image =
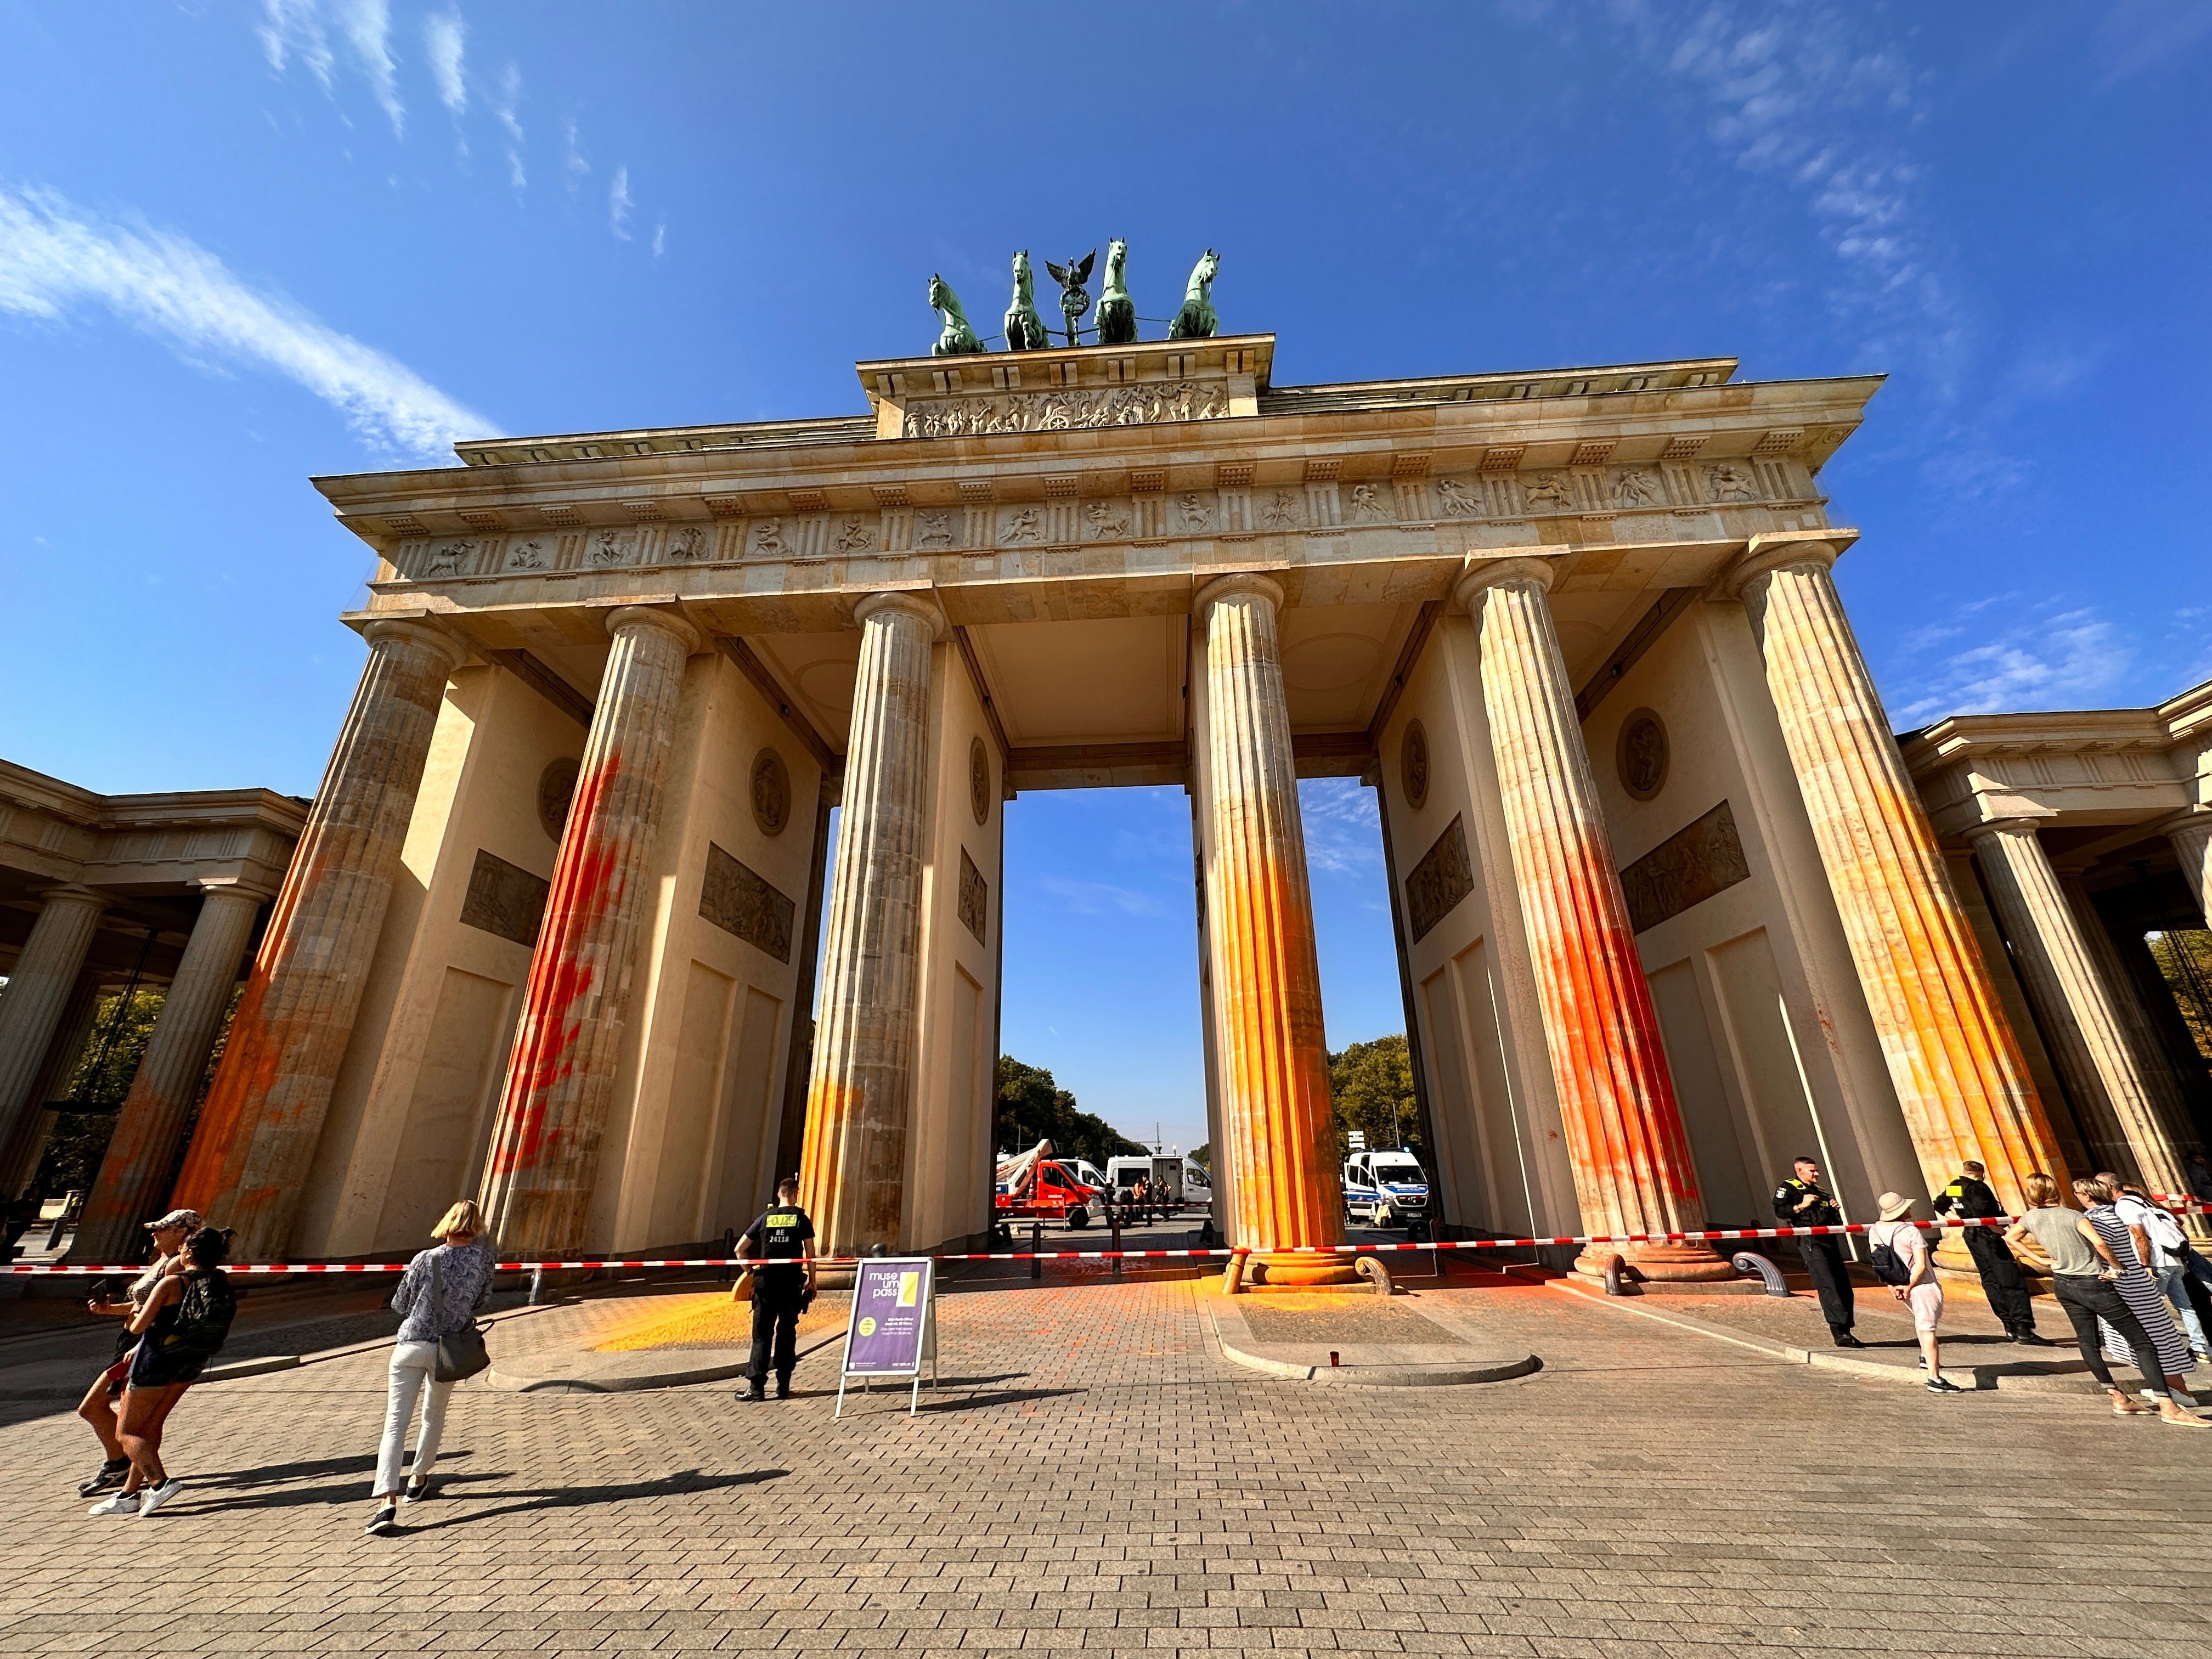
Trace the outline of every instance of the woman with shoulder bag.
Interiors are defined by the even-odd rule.
[[[89,1515],[150,1516],[176,1496],[183,1483],[167,1474],[160,1454],[167,1419],[225,1341],[236,1310],[235,1294],[222,1267],[229,1250],[230,1231],[202,1226],[190,1236],[127,1328],[137,1339],[115,1432],[131,1465],[123,1489],[87,1511]]]
[[[483,1218],[475,1201],[454,1203],[433,1231],[441,1243],[418,1254],[410,1262],[391,1303],[403,1318],[390,1363],[387,1411],[373,1492],[378,1507],[365,1532],[375,1535],[394,1531],[402,1493],[410,1504],[428,1497],[430,1472],[436,1457],[453,1382],[489,1364],[474,1315],[490,1299],[496,1253],[490,1241],[482,1237]],[[422,1404],[411,1479],[402,1484],[406,1429],[419,1393]]]

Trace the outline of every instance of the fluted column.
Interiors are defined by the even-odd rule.
[[[848,738],[800,1168],[802,1193],[824,1254],[854,1255],[878,1245],[902,1248],[919,992],[922,869],[928,825],[927,732],[933,647],[943,633],[943,616],[933,599],[917,592],[869,595],[854,608],[862,636]]]
[[[1197,594],[1194,607],[1205,640],[1206,690],[1205,805],[1212,850],[1206,882],[1223,1133],[1231,1144],[1239,1239],[1263,1253],[1245,1273],[1262,1284],[1323,1284],[1357,1280],[1349,1261],[1265,1255],[1269,1249],[1332,1246],[1343,1242],[1341,1179],[1336,1155],[1316,942],[1277,625],[1282,588],[1264,575],[1233,574],[1216,579]]]
[[[19,1196],[37,1171],[52,1125],[44,1108],[59,1098],[71,1080],[96,1024],[104,971],[89,966],[82,970],[57,1024],[57,1030],[15,1127],[0,1152],[0,1201]]]
[[[41,908],[0,996],[0,1148],[14,1145],[26,1112],[39,1105],[29,1098],[83,964],[108,899],[84,887],[61,886],[43,892]]]
[[[563,1254],[582,1247],[621,1060],[640,935],[651,915],[654,888],[647,872],[665,789],[686,659],[701,644],[697,631],[672,611],[633,607],[617,611],[608,622],[614,641],[607,659],[535,951],[483,1183],[483,1203],[494,1236],[508,1255]]]
[[[447,680],[466,651],[443,631],[420,622],[394,619],[368,624],[368,659],[276,903],[172,1200],[238,1231],[234,1257],[267,1260],[284,1250],[380,933]]]
[[[134,1261],[143,1255],[143,1221],[165,1211],[170,1178],[176,1167],[179,1141],[265,892],[229,883],[207,884],[188,943],[164,1000],[85,1206],[70,1255],[81,1262]]]
[[[1706,1223],[1697,1176],[1599,801],[1575,702],[1547,599],[1553,568],[1540,558],[1517,558],[1476,563],[1462,579],[1455,597],[1479,623],[1481,684],[1506,831],[1584,1229],[1605,1234],[1700,1231]],[[1617,1251],[1648,1279],[1696,1281],[1734,1279],[1735,1271],[1705,1243],[1592,1246],[1576,1264],[1584,1273],[1602,1273],[1605,1258]]]
[[[2181,873],[2208,923],[2212,923],[2212,808],[2198,806],[2162,824],[2179,861]]]
[[[2015,820],[1978,826],[1969,836],[2054,1060],[2077,1109],[2099,1167],[2139,1179],[2162,1193],[2186,1191],[2160,1082],[2172,1092],[2170,1079],[2154,1079],[2143,1065],[2118,996],[2031,823]]]
[[[1928,1188],[1938,1191],[1966,1158],[1982,1161],[2002,1202],[2018,1207],[2023,1175],[2039,1170],[2065,1180],[2064,1161],[1967,922],[1947,883],[1931,829],[1905,769],[1830,574],[1838,550],[1825,542],[1796,542],[1753,552],[1732,575],[1760,646],[1771,696],[1856,972]]]

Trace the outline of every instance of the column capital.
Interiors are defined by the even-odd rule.
[[[116,902],[112,896],[76,884],[63,884],[34,890],[33,895],[44,903],[60,902],[84,904],[105,911]]]
[[[1964,833],[1969,843],[1978,845],[2000,836],[2020,839],[2034,839],[2040,828],[2056,821],[2051,817],[2012,816],[1978,823],[1968,828]]]
[[[372,648],[380,645],[404,643],[430,650],[444,657],[448,673],[460,665],[469,655],[469,647],[441,624],[430,621],[422,615],[404,617],[373,618],[361,624],[360,633]]]
[[[1192,612],[1202,625],[1213,605],[1224,600],[1241,597],[1257,597],[1266,599],[1272,609],[1279,611],[1285,599],[1285,591],[1276,580],[1260,572],[1234,572],[1215,577],[1201,586],[1193,596]]]
[[[940,604],[930,591],[924,589],[895,589],[870,593],[854,605],[854,616],[856,624],[864,625],[872,617],[888,611],[912,616],[929,625],[933,644],[944,639],[949,631],[949,623]]]
[[[2150,825],[2153,832],[2170,836],[2183,834],[2212,832],[2212,805],[2196,804]]]
[[[1780,569],[1798,567],[1826,571],[1838,559],[1850,537],[1830,532],[1793,532],[1753,537],[1723,576],[1719,586],[1727,597],[1741,599],[1753,582]]]
[[[672,607],[637,605],[618,608],[607,617],[606,628],[611,636],[641,629],[656,629],[668,634],[682,646],[687,656],[699,651],[703,641],[701,632]]]
[[[191,884],[200,890],[204,899],[228,896],[248,899],[257,906],[274,897],[274,890],[238,877],[210,877],[194,879]]]
[[[1547,592],[1555,585],[1559,570],[1556,560],[1530,555],[1496,558],[1470,556],[1452,592],[1454,606],[1472,614],[1481,595],[1492,588],[1513,583],[1528,583]]]

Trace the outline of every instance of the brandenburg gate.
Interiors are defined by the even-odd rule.
[[[479,1192],[509,1253],[631,1252],[715,1237],[795,1168],[830,1249],[929,1249],[989,1225],[1007,804],[1023,789],[1179,783],[1191,796],[1209,1118],[1228,1234],[1277,1285],[1341,1273],[1265,1252],[1340,1241],[1341,1220],[1298,779],[1358,776],[1377,789],[1407,1011],[1443,1217],[1453,1232],[1631,1232],[1749,1221],[1793,1156],[1822,1158],[1858,1215],[1883,1188],[1927,1192],[1978,1157],[2008,1204],[2028,1170],[2080,1168],[2039,1096],[1845,617],[1831,570],[1856,538],[1831,514],[1820,471],[1862,422],[1877,377],[1745,383],[1729,358],[1294,387],[1273,384],[1273,337],[1248,334],[860,362],[865,415],[463,443],[459,466],[323,478],[317,486],[380,563],[356,614],[368,660],[258,953],[176,1192],[266,1260],[411,1251],[453,1197]],[[1626,1252],[1649,1280],[1720,1280],[1726,1261],[1698,1244]],[[2143,1168],[2166,1129],[2138,1113]]]

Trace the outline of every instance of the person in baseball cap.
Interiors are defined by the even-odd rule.
[[[105,1459],[98,1469],[77,1488],[80,1496],[89,1497],[123,1483],[131,1466],[118,1437],[116,1401],[124,1392],[138,1340],[127,1328],[161,1279],[178,1261],[185,1240],[204,1226],[201,1214],[189,1208],[177,1208],[144,1224],[155,1244],[154,1260],[130,1285],[125,1300],[114,1301],[95,1297],[86,1303],[90,1313],[122,1320],[125,1328],[118,1332],[114,1359],[99,1376],[82,1400],[77,1412],[100,1437]]]

